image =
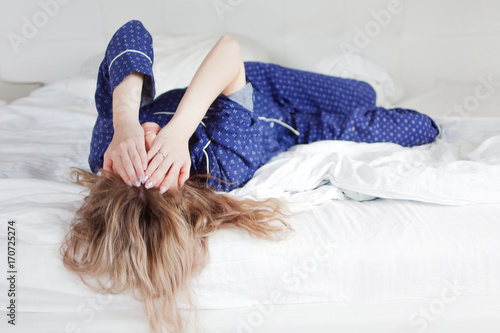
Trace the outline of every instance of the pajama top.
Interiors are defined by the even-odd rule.
[[[229,96],[221,94],[214,101],[189,141],[189,148],[191,160],[191,174],[210,174],[207,185],[219,191],[228,191],[242,186],[252,177],[256,170],[274,156],[297,144],[303,144],[323,140],[347,140],[359,142],[392,142],[408,147],[432,142],[439,133],[438,126],[431,118],[416,111],[402,108],[384,109],[375,105],[376,95],[372,87],[365,82],[292,69],[277,65],[255,62],[244,62],[247,84],[243,89]],[[163,128],[172,117],[186,89],[174,89],[155,98],[155,87],[152,67],[154,59],[152,37],[139,21],[130,21],[121,27],[112,37],[100,66],[95,97],[98,115],[92,134],[89,161],[90,169],[96,173],[103,165],[103,156],[113,138],[112,105],[112,91],[133,71],[143,73],[144,77],[139,114],[139,123],[154,122]]]

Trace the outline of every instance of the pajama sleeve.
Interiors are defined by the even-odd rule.
[[[154,59],[152,36],[149,33],[139,21],[129,21],[116,32],[108,45],[103,62],[103,75],[105,76],[107,87],[103,87],[112,93],[117,86],[129,75],[134,72],[138,72],[144,74],[144,80],[141,99],[141,106],[145,105],[153,100],[155,93],[153,72],[152,67]]]
[[[194,143],[191,148],[192,162],[192,174],[204,174],[212,176],[207,179],[207,185],[219,191],[229,191],[235,188],[243,186],[253,175],[262,162],[265,138],[261,135],[262,125],[254,116],[252,111],[231,99],[221,95],[214,102],[191,139]],[[249,105],[240,100],[244,104]]]
[[[95,99],[98,116],[93,130],[90,148],[89,160],[89,166],[94,173],[103,166],[103,156],[111,141],[114,133],[112,120],[113,112],[112,108],[113,104],[112,95],[115,88],[129,75],[133,72],[139,72],[144,74],[144,78],[141,96],[141,108],[139,113],[140,121],[143,122],[149,111],[149,104],[154,98],[155,93],[152,67],[153,63],[153,52],[152,37],[140,21],[130,21],[125,24],[114,34],[107,47],[104,58],[100,66],[97,81]]]
[[[218,96],[208,109],[206,114],[196,129],[189,141],[189,149],[192,163],[190,173],[192,175],[204,175],[208,176],[206,185],[221,191],[229,191],[246,183],[253,175],[262,162],[264,135],[260,132],[262,125],[253,113],[253,87],[251,83],[247,83],[244,88],[228,96],[222,94]],[[151,111],[146,121],[152,121],[164,126],[173,116],[177,107],[185,92],[186,88],[169,91],[159,96],[151,105]]]

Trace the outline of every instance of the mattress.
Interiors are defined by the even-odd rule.
[[[323,142],[297,147],[276,157],[259,171],[248,185],[230,194],[236,197],[275,197],[288,202],[291,215],[286,219],[295,231],[282,241],[256,240],[240,229],[221,230],[209,239],[210,262],[194,283],[195,297],[206,318],[226,318],[222,324],[211,326],[212,331],[277,331],[274,320],[281,321],[284,332],[301,331],[314,320],[318,332],[331,328],[349,328],[354,333],[357,324],[387,332],[387,322],[395,332],[437,330],[441,322],[476,324],[485,328],[500,327],[500,153],[500,118],[464,117],[458,122],[448,117],[435,117],[443,130],[436,144],[408,149],[387,143],[369,145],[350,142]],[[88,82],[63,81],[37,90],[31,95],[0,109],[0,249],[0,265],[7,275],[7,221],[16,221],[16,297],[18,329],[41,332],[39,323],[45,323],[46,331],[72,331],[84,327],[88,332],[141,331],[146,328],[141,305],[127,292],[117,295],[99,295],[86,288],[77,276],[64,269],[57,249],[85,195],[84,188],[69,182],[67,178],[70,166],[87,169],[90,135],[96,116]],[[1,328],[19,332],[6,322],[9,281],[3,277],[0,281]],[[340,189],[346,189],[379,197],[374,200],[360,202],[347,198]],[[425,317],[421,308],[435,315]],[[82,94],[73,93],[80,83]]]

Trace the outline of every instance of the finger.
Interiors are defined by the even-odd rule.
[[[146,151],[149,152],[154,143],[156,136],[156,134],[152,132],[148,132],[145,136],[145,141]],[[148,160],[147,154],[147,152],[145,156],[146,164]]]
[[[137,146],[137,151],[139,155],[140,160],[140,164],[141,163],[139,168],[141,172],[140,175],[144,175],[144,173],[145,169],[146,171],[148,159],[147,161],[146,143],[144,139],[143,141],[139,141],[139,143]]]
[[[147,153],[147,160],[149,164],[151,161],[157,154],[160,150],[161,146],[155,140]]]
[[[158,155],[159,148],[153,145],[149,150],[147,153],[147,168],[145,172],[147,178],[150,178],[151,176],[163,160],[163,156],[159,155],[160,159],[155,159]]]
[[[180,170],[179,179],[179,187],[182,187],[186,181],[189,177],[190,173],[190,167],[191,163],[189,162],[187,163],[185,163]]]
[[[112,167],[113,165],[112,160],[109,154],[106,153],[104,154],[103,169],[110,172],[112,171]]]
[[[112,153],[111,155],[110,153],[110,159],[112,159],[111,163],[112,165],[112,171],[119,174],[123,181],[129,185],[129,186],[133,186],[129,179],[122,164],[122,160],[120,156],[116,153]]]
[[[146,170],[146,176],[150,179],[163,162],[167,156],[163,153],[160,153],[160,151],[157,151],[155,155],[154,154],[148,162],[148,166]],[[149,153],[151,150],[148,153],[149,156]]]
[[[164,158],[162,154],[156,154],[148,163],[148,164],[147,168],[145,172],[146,176],[147,179],[151,179],[152,176],[156,171],[161,164],[163,162]],[[147,181],[146,184],[148,183]]]
[[[110,155],[105,153],[104,157],[103,168],[105,170],[109,172],[113,172],[113,162],[110,156]],[[109,174],[105,174],[108,175],[105,177],[109,178],[110,176]]]
[[[150,175],[146,184],[146,188],[150,188],[155,187],[162,181],[172,162],[168,155],[165,159],[161,154],[157,154],[150,162],[146,171],[146,175]]]
[[[129,154],[133,154],[133,152],[123,147],[120,156],[124,171],[128,180],[126,181],[130,186],[130,182],[131,183],[137,187],[139,187],[140,183],[137,178],[136,172],[132,162],[131,157]]]
[[[172,188],[177,188],[178,184],[179,174],[181,168],[178,163],[173,163],[175,164],[172,164],[169,170],[160,186],[160,193],[162,194],[166,192],[168,190]]]
[[[134,169],[135,178],[131,179],[135,186],[140,186],[141,183],[143,183],[144,177],[144,172],[142,163],[141,158],[137,150],[133,148],[129,150],[129,154],[132,165]]]
[[[155,187],[159,188],[160,190],[162,184],[174,163],[175,163],[175,160],[169,156],[168,155],[153,174],[152,177],[155,183]],[[169,179],[167,184],[171,184]],[[172,185],[167,185],[167,190],[170,186]]]

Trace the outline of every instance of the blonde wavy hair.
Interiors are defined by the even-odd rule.
[[[284,219],[286,215],[284,207],[279,201],[270,199],[265,201],[238,200],[204,186],[202,178],[192,177],[180,189],[168,191],[162,195],[157,189],[147,189],[143,186],[131,187],[125,184],[119,175],[101,169],[101,176],[74,167],[70,174],[74,183],[87,187],[90,191],[71,224],[60,249],[64,266],[78,275],[89,288],[102,294],[117,294],[129,289],[137,300],[142,301],[151,331],[161,332],[163,327],[172,332],[181,332],[185,322],[177,303],[183,301],[193,310],[197,331],[199,323],[194,299],[190,287],[191,280],[200,273],[209,260],[207,238],[220,229],[234,226],[245,230],[253,237],[280,240],[292,230]],[[106,286],[100,281],[104,277],[108,279]],[[97,286],[89,282],[96,281]]]

